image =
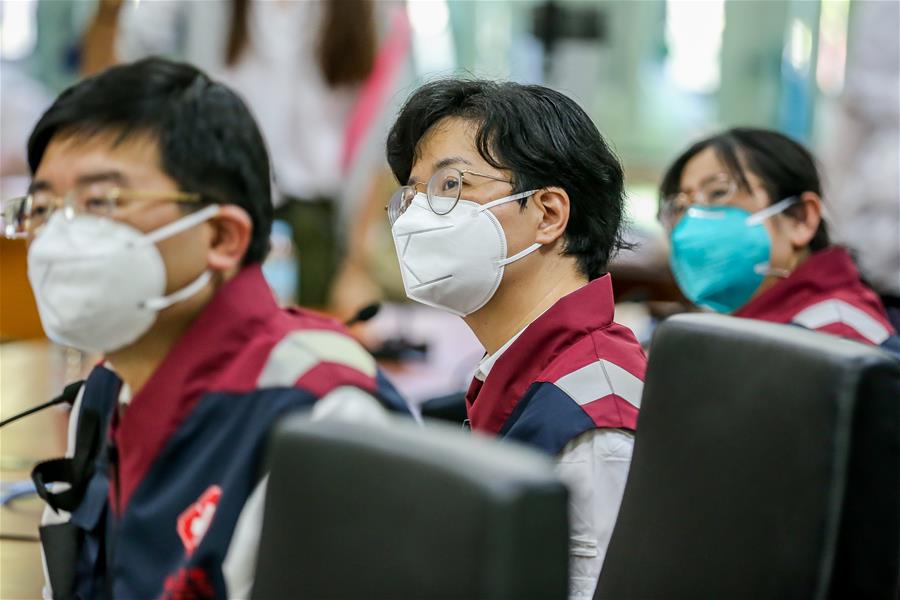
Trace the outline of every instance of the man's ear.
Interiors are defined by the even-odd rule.
[[[221,206],[218,215],[208,222],[213,229],[213,234],[207,260],[209,268],[216,271],[228,272],[239,270],[250,243],[253,228],[252,220],[245,210],[235,205],[227,204]]]
[[[822,219],[821,210],[822,212],[821,198],[815,192],[804,192],[800,197],[801,202],[786,211],[785,215],[789,220],[788,238],[795,249],[806,248],[815,236]]]
[[[538,227],[536,242],[545,245],[551,245],[563,236],[568,223],[570,212],[570,198],[564,189],[556,187],[548,187],[535,192],[531,199],[537,209],[542,213]]]

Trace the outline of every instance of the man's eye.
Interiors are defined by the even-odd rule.
[[[97,198],[89,198],[84,202],[85,209],[89,212],[103,212],[108,210],[113,203],[109,202],[107,199]]]

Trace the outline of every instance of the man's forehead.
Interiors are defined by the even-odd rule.
[[[477,125],[470,121],[457,117],[448,117],[437,122],[430,128],[418,143],[414,155],[411,176],[415,177],[424,173],[431,173],[443,167],[452,166],[459,168],[475,165],[484,162],[476,148],[475,139],[477,132]]]
[[[145,166],[157,166],[159,162],[159,147],[155,137],[139,132],[126,135],[117,131],[97,131],[70,130],[55,133],[47,145],[38,168],[38,172],[51,165],[58,158],[65,157],[65,166],[76,166],[73,161],[131,163],[135,163]]]
[[[473,121],[459,117],[445,117],[432,125],[424,134],[417,145],[417,150],[425,152],[429,147],[452,145],[469,147],[474,149],[478,126]]]
[[[138,154],[159,156],[159,146],[157,136],[145,131],[127,131],[116,129],[94,130],[79,128],[73,129],[65,129],[55,133],[48,143],[45,154],[53,150],[70,153],[92,152],[97,153],[104,152],[112,154]]]
[[[119,179],[140,179],[160,174],[158,144],[152,137],[139,134],[123,137],[115,132],[103,132],[89,133],[73,131],[57,133],[49,142],[34,177],[32,187],[55,187],[72,185],[81,178],[99,173],[114,172],[120,175]]]

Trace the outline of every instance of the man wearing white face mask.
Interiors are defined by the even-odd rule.
[[[4,204],[4,234],[29,239],[28,272],[46,334],[58,343],[103,354],[106,361],[94,369],[80,391],[72,414],[68,457],[41,464],[33,472],[38,491],[50,507],[41,530],[48,577],[47,596],[91,598],[247,597],[252,581],[266,481],[262,468],[267,437],[276,420],[288,412],[311,409],[313,414],[383,421],[386,409],[404,409],[378,374],[372,358],[335,321],[303,311],[279,309],[259,267],[267,252],[272,213],[268,154],[256,124],[238,96],[191,66],[154,58],[112,69],[66,90],[43,116],[30,137],[28,153],[33,179],[29,195]]]
[[[571,490],[570,598],[591,598],[619,507],[629,466],[646,359],[631,331],[613,322],[613,294],[605,264],[619,245],[623,200],[623,173],[619,163],[587,115],[571,99],[544,87],[482,81],[444,80],[425,85],[409,98],[387,140],[387,158],[396,177],[403,185],[390,200],[388,211],[406,292],[411,299],[460,315],[487,349],[466,397],[471,428],[537,446],[557,458],[559,472]]]

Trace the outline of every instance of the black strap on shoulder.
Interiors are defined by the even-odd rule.
[[[75,566],[82,533],[74,524],[67,522],[58,524],[40,526],[39,531],[47,567],[49,583],[55,599],[67,600],[74,597],[73,592],[75,584]]]
[[[40,463],[33,468],[32,476],[38,495],[54,510],[73,511],[80,503],[94,470],[94,462],[101,446],[102,434],[101,425],[102,421],[100,416],[95,410],[84,407],[79,415],[74,456],[70,458],[59,458]],[[53,492],[48,489],[48,484],[68,483],[68,489],[58,492]]]

